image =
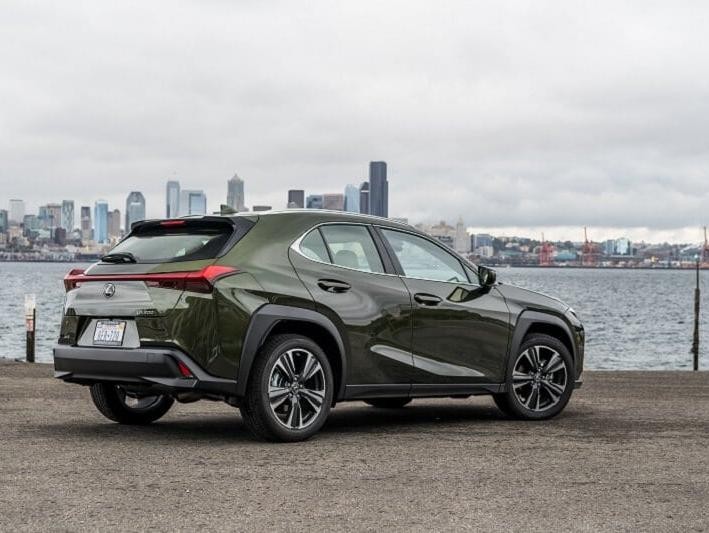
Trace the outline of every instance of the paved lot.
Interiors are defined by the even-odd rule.
[[[247,435],[237,411],[224,404],[203,402],[176,406],[163,420],[149,427],[125,427],[108,422],[95,411],[84,387],[66,385],[49,378],[52,369],[44,365],[0,364],[0,531],[91,530],[162,530],[203,528],[209,530],[461,530],[614,530],[709,531],[709,373],[666,372],[587,373],[585,387],[576,392],[566,412],[551,422],[525,423],[503,419],[488,398],[465,400],[421,400],[400,411],[379,411],[359,403],[338,405],[321,435],[308,442],[284,445],[257,443]]]

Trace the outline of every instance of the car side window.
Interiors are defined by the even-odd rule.
[[[356,225],[333,224],[321,226],[320,230],[329,249],[333,264],[340,266],[368,272],[383,273],[384,269],[375,244],[366,226]]]
[[[327,249],[319,230],[316,228],[306,235],[301,241],[300,246],[300,250],[304,255],[310,259],[323,262],[330,263],[330,260]]]
[[[404,272],[404,276],[439,281],[460,282],[469,283],[468,279],[459,260],[441,248],[425,239],[415,235],[394,230],[382,229],[383,234],[391,246]]]

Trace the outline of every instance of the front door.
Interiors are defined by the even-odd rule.
[[[389,245],[401,268],[402,278],[412,297],[413,313],[412,353],[416,372],[413,383],[430,384],[499,383],[504,381],[504,370],[510,333],[508,308],[502,297],[494,287],[481,287],[471,279],[459,259],[441,245],[415,234],[380,227],[381,234]]]

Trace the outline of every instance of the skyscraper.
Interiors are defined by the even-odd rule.
[[[236,173],[228,182],[227,199],[227,205],[239,212],[245,210],[245,205],[244,182]]]
[[[180,185],[178,180],[168,180],[166,188],[166,218],[175,218],[179,216]]]
[[[360,206],[359,212],[362,214],[369,214],[369,182],[363,182],[360,187],[359,192],[359,208]]]
[[[202,190],[192,190],[182,189],[180,195],[180,216],[197,215],[202,215],[206,214],[207,204],[206,196]]]
[[[6,210],[0,210],[0,233],[6,232],[9,226],[9,218],[8,211]]]
[[[91,210],[90,206],[81,206],[81,232],[82,240],[87,241],[92,240],[92,231],[91,214]]]
[[[94,216],[95,223],[94,232],[95,241],[100,244],[104,244],[108,243],[108,203],[104,200],[99,200],[95,201]]]
[[[62,205],[57,203],[50,203],[45,206],[46,208],[46,227],[51,230],[53,236],[55,228],[61,227],[62,219]]]
[[[108,211],[108,234],[109,240],[118,239],[121,234],[121,228],[120,230],[121,217],[120,212],[117,208],[112,211]]]
[[[61,223],[61,227],[65,229],[68,235],[73,230],[75,226],[74,205],[74,200],[63,200],[62,204]]]
[[[306,207],[310,209],[323,209],[323,195],[308,195],[306,201]]]
[[[388,193],[387,164],[383,161],[372,161],[369,167],[369,213],[376,216],[384,217],[388,217]]]
[[[344,210],[349,212],[358,213],[360,212],[360,191],[358,187],[354,185],[348,184],[345,188],[345,193]]]
[[[146,219],[146,210],[145,199],[142,193],[138,191],[131,191],[126,200],[125,225],[125,231],[130,232],[133,223]]]
[[[287,206],[290,208],[302,208],[305,206],[304,199],[305,197],[304,190],[288,190],[288,202]]]
[[[323,200],[322,205],[323,209],[333,210],[337,210],[341,211],[344,210],[345,198],[342,193],[334,193],[332,194],[323,194]]]
[[[460,217],[457,223],[455,233],[454,244],[454,248],[456,252],[463,253],[469,253],[471,244],[470,237],[464,224],[462,217]]]
[[[21,224],[24,218],[25,212],[25,205],[23,200],[19,199],[11,199],[9,202],[9,210],[8,215],[9,219],[8,224]]]

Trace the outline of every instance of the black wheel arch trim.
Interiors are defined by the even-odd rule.
[[[530,310],[525,310],[519,316],[515,325],[508,354],[508,366],[510,360],[517,355],[527,333],[533,325],[542,324],[558,327],[564,332],[571,347],[571,355],[575,366],[577,359],[577,347],[570,326],[560,317],[553,314]]]
[[[275,304],[265,304],[254,313],[249,323],[244,339],[237,377],[237,396],[243,397],[246,391],[246,387],[253,362],[259,350],[264,343],[275,326],[284,321],[290,321],[303,322],[317,325],[325,329],[332,337],[338,347],[341,371],[339,389],[334,396],[335,401],[344,398],[347,370],[347,354],[341,333],[332,321],[324,315],[311,309]]]

